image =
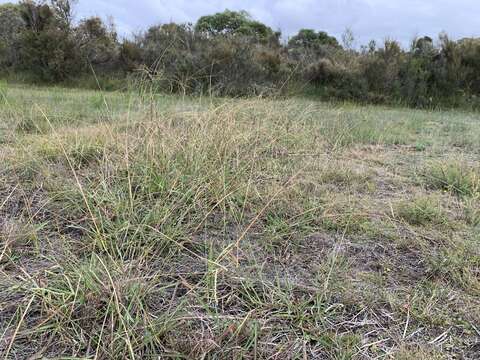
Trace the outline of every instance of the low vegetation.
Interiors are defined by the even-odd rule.
[[[25,87],[3,85],[0,106],[0,352],[5,359],[69,358],[115,359],[164,358],[340,359],[383,358],[412,359],[477,358],[480,353],[480,291],[479,212],[480,124],[473,113],[454,111],[425,111],[380,107],[326,104],[303,99],[278,100],[268,99],[193,98],[158,95],[156,91],[112,92]]]

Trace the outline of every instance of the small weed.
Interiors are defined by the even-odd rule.
[[[368,174],[356,171],[350,168],[345,166],[337,167],[329,167],[322,172],[320,176],[320,181],[342,187],[350,187],[356,185],[360,186],[364,186],[368,183],[371,178],[372,177]]]
[[[423,196],[410,201],[402,201],[396,205],[396,215],[401,219],[412,225],[423,226],[430,224],[445,224],[448,220],[438,198],[432,197],[427,197]]]
[[[428,143],[422,142],[417,142],[415,145],[415,151],[419,152],[423,152],[426,151],[429,145]]]
[[[42,114],[31,112],[29,115],[23,116],[20,119],[17,124],[16,130],[20,133],[27,134],[44,134],[50,132],[50,126],[45,118]]]
[[[103,157],[105,153],[105,149],[102,144],[92,143],[78,143],[74,148],[69,151],[68,156],[74,167],[79,168],[83,167],[90,164],[94,162],[99,162]]]
[[[428,260],[431,274],[457,286],[472,294],[480,296],[480,280],[478,277],[478,270],[480,267],[480,254],[474,242],[466,243],[454,243],[449,246],[443,247],[437,252],[431,255]]]
[[[0,105],[3,105],[7,103],[8,87],[8,85],[6,81],[2,80],[0,80]]]
[[[473,199],[469,199],[465,200],[463,205],[464,215],[465,220],[468,225],[473,226],[475,227],[480,225],[480,198],[475,198]]]
[[[475,196],[480,194],[480,172],[475,168],[461,161],[450,160],[450,161],[439,163],[435,163],[426,169],[424,175],[426,184],[429,188],[442,190],[451,192],[459,196]]]

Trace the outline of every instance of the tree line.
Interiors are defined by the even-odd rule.
[[[347,31],[340,41],[325,32],[304,28],[287,41],[283,41],[281,33],[254,19],[245,11],[228,11],[202,17],[194,24],[181,24],[171,23],[152,26],[139,34],[133,34],[124,40],[118,37],[113,21],[107,22],[96,16],[74,21],[72,0],[58,0],[42,1],[26,0],[16,4],[0,4],[0,66],[2,77],[21,74],[27,81],[45,83],[78,83],[80,79],[93,79],[105,87],[120,88],[140,78],[154,86],[158,91],[229,96],[309,94],[316,97],[372,103],[399,103],[413,107],[456,106],[478,107],[480,91],[480,38],[453,40],[441,33],[437,41],[427,36],[414,39],[407,50],[394,40],[386,40],[379,45],[374,41],[358,49],[352,47],[353,34]]]

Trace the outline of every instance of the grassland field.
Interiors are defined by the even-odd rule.
[[[70,89],[23,87],[3,84],[0,88],[0,359],[480,359],[480,114],[460,111],[422,111],[410,109],[323,103],[304,99],[237,99],[193,98],[153,94],[147,91],[108,93]]]

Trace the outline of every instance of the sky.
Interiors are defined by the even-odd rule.
[[[309,28],[326,31],[340,39],[346,28],[350,28],[356,37],[356,47],[367,43],[372,39],[380,41],[386,38],[396,39],[406,46],[415,36],[428,35],[435,38],[440,32],[445,31],[453,38],[480,36],[480,0],[79,0],[76,10],[77,18],[94,15],[104,18],[110,16],[114,18],[119,34],[123,36],[146,29],[151,25],[168,22],[195,22],[200,16],[226,10],[246,10],[256,19],[262,21],[276,30],[281,29],[285,39],[294,34],[301,28]],[[0,4],[8,1],[0,0]]]

